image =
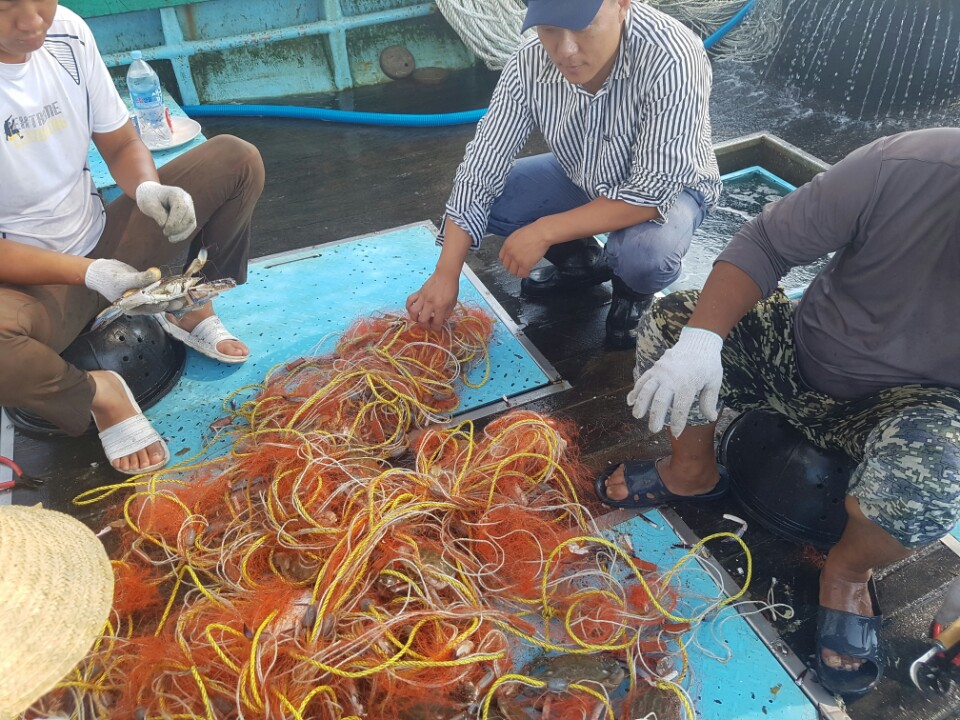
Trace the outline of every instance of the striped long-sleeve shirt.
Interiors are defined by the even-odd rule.
[[[592,199],[602,197],[659,209],[661,223],[679,194],[687,187],[703,193],[708,207],[715,206],[722,186],[712,145],[708,104],[713,74],[701,40],[675,19],[635,0],[628,13],[617,56],[608,79],[595,96],[564,79],[537,38],[525,42],[509,60],[494,91],[487,114],[483,117],[458,169],[445,215],[469,233],[474,248],[478,247],[486,229],[491,206],[502,191],[512,164],[534,128],[538,128],[567,176]]]

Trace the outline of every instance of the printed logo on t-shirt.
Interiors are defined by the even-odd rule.
[[[45,140],[50,137],[67,129],[68,123],[62,112],[59,101],[53,101],[36,112],[22,115],[9,115],[4,121],[4,140],[17,148]]]
[[[15,118],[11,115],[4,121],[4,134],[6,140],[10,140],[15,137],[22,140],[23,136],[18,127]]]

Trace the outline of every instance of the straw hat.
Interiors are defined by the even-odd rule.
[[[113,572],[104,547],[92,531],[76,519],[62,513],[36,507],[0,506],[0,661],[0,720],[16,716],[57,684],[85,655],[102,632],[113,601]]]

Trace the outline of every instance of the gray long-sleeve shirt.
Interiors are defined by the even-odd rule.
[[[795,337],[801,374],[810,387],[843,400],[861,397],[888,387],[916,383],[945,385],[960,388],[960,128],[942,128],[909,132],[880,139],[857,150],[801,188],[764,208],[763,212],[744,226],[718,258],[744,270],[768,296],[791,267],[806,264],[831,252],[837,252],[809,286],[795,312]]]

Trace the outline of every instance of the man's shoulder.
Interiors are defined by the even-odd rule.
[[[514,55],[518,66],[527,67],[534,67],[539,65],[549,59],[538,36],[534,35],[521,42]]]
[[[960,191],[960,128],[941,127],[907,131],[902,133],[880,137],[851,151],[822,175],[835,184],[845,182],[850,176],[875,178],[885,186],[904,185],[908,187],[913,185],[921,186],[936,177],[939,183],[946,183]]]
[[[663,12],[645,3],[635,0],[631,3],[628,36],[632,44],[646,48],[655,47],[669,54],[686,54],[692,49],[698,52],[703,52],[702,40],[690,29],[678,20]]]
[[[57,8],[52,24],[47,33],[48,40],[70,40],[77,41],[82,45],[86,43],[88,39],[92,39],[92,34],[86,22],[75,12],[60,4]]]
[[[504,66],[500,80],[519,81],[522,86],[528,87],[532,81],[540,78],[545,69],[549,71],[553,66],[543,46],[536,35],[523,41]]]
[[[960,167],[960,128],[947,127],[914,130],[880,138],[866,147],[879,156],[882,162],[917,161],[922,163],[941,164]]]
[[[64,70],[74,82],[67,85],[81,87],[86,86],[88,74],[85,69],[89,67],[92,60],[99,58],[96,43],[91,31],[83,19],[63,5],[59,5],[55,16],[44,41],[44,53],[39,54],[39,61],[55,71]]]

